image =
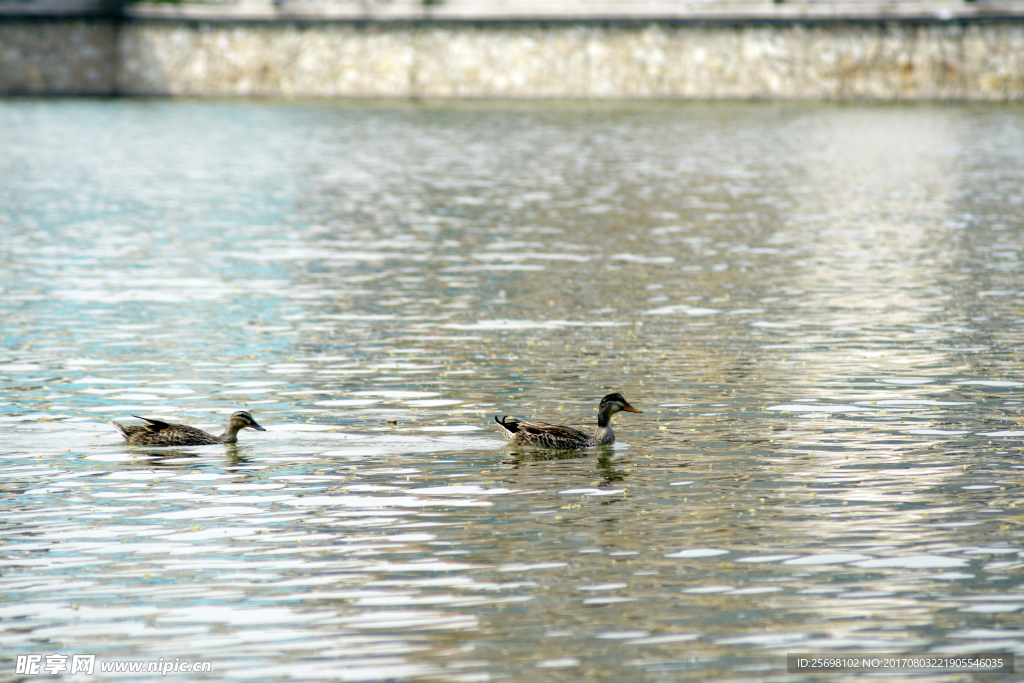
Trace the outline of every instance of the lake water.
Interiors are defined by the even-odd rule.
[[[1024,368],[1024,110],[1017,106],[840,106],[812,104],[279,102],[15,99],[0,102],[0,520],[0,678],[13,678],[18,655],[66,655],[67,665],[29,680],[154,680],[153,674],[100,675],[101,662],[208,660],[206,674],[170,673],[159,680],[524,681],[853,681],[861,675],[786,673],[789,653],[1024,653]],[[598,400],[616,390],[644,413],[616,416],[617,443],[596,451],[553,454],[506,447],[492,418],[504,414],[593,427]],[[105,421],[152,415],[219,431],[228,413],[245,407],[268,431],[240,433],[239,445],[150,450],[126,446]],[[70,676],[72,655],[96,654],[96,674]],[[971,675],[937,671],[924,681],[969,680]]]

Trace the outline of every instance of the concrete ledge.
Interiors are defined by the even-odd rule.
[[[797,0],[783,1],[761,0],[729,0],[682,2],[667,0],[607,0],[591,2],[581,0],[517,1],[449,0],[433,3],[411,0],[379,2],[304,0],[240,0],[221,3],[136,3],[126,7],[127,15],[142,18],[283,20],[310,19],[334,19],[360,21],[433,21],[441,22],[514,21],[671,21],[716,22],[756,21],[780,22],[879,21],[910,20],[919,22],[1024,17],[1024,0],[983,0],[972,2],[960,0],[937,0],[931,3],[912,0]]]
[[[1024,18],[1024,0],[209,0],[138,2],[119,0],[0,0],[0,16],[58,16],[114,14],[140,19],[285,21],[296,20],[487,22],[510,21],[688,21],[711,22],[761,21],[773,22],[888,21],[962,21],[991,19]]]

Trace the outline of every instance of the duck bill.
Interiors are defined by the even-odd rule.
[[[254,421],[253,420],[249,426],[249,427],[255,430],[262,431],[266,431],[264,428]]]
[[[622,410],[626,412],[637,413],[641,413],[641,415],[643,411],[639,410],[628,404],[624,405],[626,406],[623,406]]]

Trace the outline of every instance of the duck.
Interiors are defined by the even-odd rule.
[[[591,436],[575,428],[536,421],[530,421],[508,416],[494,418],[509,443],[515,445],[524,445],[552,449],[578,449],[599,446],[614,443],[615,437],[611,424],[612,415],[622,411],[636,413],[643,413],[635,408],[619,393],[607,394],[601,401],[598,410],[598,426]]]
[[[236,443],[238,432],[245,427],[260,431],[267,431],[255,421],[248,411],[237,411],[230,416],[224,433],[219,436],[214,435],[197,428],[180,424],[169,423],[154,419],[138,416],[132,416],[146,423],[142,426],[126,426],[112,420],[108,423],[123,435],[126,441],[132,445],[157,446],[174,446],[228,444]]]

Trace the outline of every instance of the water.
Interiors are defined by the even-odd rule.
[[[21,654],[93,654],[101,662],[205,660],[211,673],[167,675],[168,680],[522,681],[859,680],[859,674],[786,674],[786,653],[1024,652],[1022,397],[1024,112],[1013,106],[834,106],[802,104],[332,103],[10,100],[0,103],[0,320],[0,478],[3,488],[0,631],[5,679]],[[506,448],[491,420],[498,413],[592,426],[599,398],[615,390],[645,413],[617,415],[615,446],[568,457]],[[129,449],[104,422],[153,415],[218,430],[229,413],[244,407],[269,431],[243,431],[237,446]],[[964,680],[965,675],[937,672],[925,680]]]

